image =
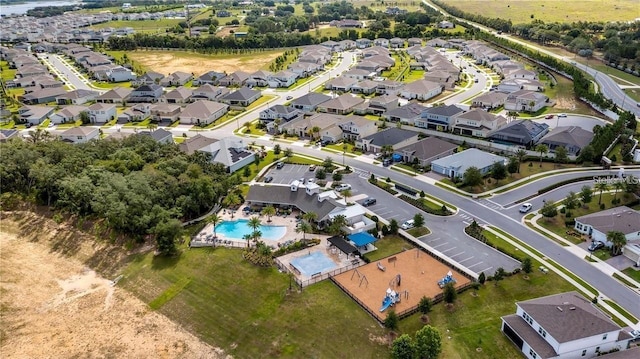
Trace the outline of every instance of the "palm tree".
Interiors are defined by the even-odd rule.
[[[232,192],[232,193],[227,194],[224,201],[225,205],[229,208],[234,207],[240,204],[241,201],[239,196],[236,194]],[[234,214],[232,210],[231,213],[232,219],[234,216]]]
[[[618,190],[622,190],[624,187],[625,186],[623,182],[621,181],[615,181],[613,184],[614,190],[615,188],[614,196],[614,200],[616,200],[617,196],[617,194]]]
[[[329,227],[329,233],[333,235],[338,235],[342,233],[342,227],[346,226],[348,223],[346,217],[343,215],[338,215],[333,218],[333,219]]]
[[[383,145],[381,148],[381,152],[382,152],[384,157],[388,156],[392,151],[393,153],[393,147],[390,145]]]
[[[600,192],[599,195],[599,200],[598,204],[600,205],[601,203],[602,193],[607,190],[608,190],[608,184],[605,182],[598,182],[597,184],[596,182],[595,188]]]
[[[351,191],[348,189],[341,191],[342,196],[345,198],[345,203],[349,202],[348,201],[348,198],[352,195]]]
[[[216,213],[215,213],[211,215],[208,220],[208,223],[211,223],[213,226],[214,238],[217,238],[216,229],[216,225],[221,221],[221,217]]]
[[[624,233],[617,231],[611,231],[607,232],[607,240],[612,243],[612,255],[616,255],[620,254],[621,249],[625,246],[627,242]]]
[[[310,232],[312,229],[311,225],[305,221],[301,221],[296,228],[296,232],[298,233],[302,232],[303,234],[303,241],[306,241],[306,233]]]
[[[315,126],[311,129],[312,136],[315,140],[317,135],[318,136],[319,133],[321,129],[319,128],[321,127]]]
[[[155,123],[151,122],[147,125],[147,129],[148,129],[152,132],[157,129],[158,125]]]
[[[316,221],[318,217],[318,216],[315,212],[311,211],[310,211],[303,214],[302,218],[310,224]]]
[[[271,217],[276,214],[276,211],[274,207],[270,205],[266,207],[261,211],[262,214],[267,216],[268,219],[267,222],[271,222]]]
[[[527,152],[523,149],[521,149],[516,152],[516,156],[518,160],[519,165],[518,167],[518,171],[516,172],[520,173],[520,163],[521,165],[524,159],[527,155]]]
[[[248,226],[252,229],[252,233],[249,237],[254,239],[256,238],[256,234],[261,225],[261,221],[259,217],[255,216],[252,216],[247,223]],[[249,244],[246,246],[249,247]]]
[[[539,144],[535,147],[535,151],[540,153],[540,167],[542,167],[542,155],[548,153],[548,149],[549,150],[547,146],[543,144]]]

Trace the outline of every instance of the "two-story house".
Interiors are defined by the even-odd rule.
[[[455,115],[452,128],[454,133],[464,135],[479,137],[486,137],[488,133],[497,129],[507,124],[507,119],[500,115],[497,116],[483,110],[477,109],[472,109],[472,110]]]
[[[428,108],[421,114],[420,118],[415,120],[414,126],[422,128],[434,129],[442,131],[449,131],[453,121],[453,117],[464,112],[464,110],[454,105],[446,105],[442,106],[437,106]]]
[[[378,130],[376,121],[373,121],[361,116],[354,115],[350,115],[345,118],[337,123],[338,127],[342,130],[342,138],[348,141],[355,141],[359,140],[364,137],[374,134]]]
[[[143,85],[133,90],[130,95],[128,99],[129,102],[146,102],[153,103],[158,102],[163,94],[163,87],[154,83],[149,85]]]
[[[89,115],[90,121],[93,123],[103,123],[108,122],[116,118],[116,105],[112,104],[99,103],[95,103],[87,108]]]
[[[268,71],[260,70],[253,73],[249,76],[245,82],[246,86],[253,87],[264,87],[269,86],[269,77],[273,75],[273,73]]]
[[[536,112],[546,106],[549,100],[547,96],[538,92],[527,90],[520,90],[510,93],[506,98],[504,106],[505,110],[531,112]]]
[[[310,114],[314,112],[320,104],[331,100],[330,96],[320,93],[310,92],[294,100],[290,103],[293,107],[300,110],[306,114]]]
[[[304,115],[302,111],[291,106],[278,105],[274,105],[260,112],[259,117],[261,123],[265,125],[268,131],[271,132],[275,130],[276,126],[280,125],[293,120]]]
[[[284,70],[274,74],[268,76],[267,81],[269,87],[276,88],[287,88],[294,84],[299,75],[291,71]]]

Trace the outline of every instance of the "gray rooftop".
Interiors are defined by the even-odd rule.
[[[640,212],[637,211],[625,206],[621,206],[575,218],[576,222],[577,222],[589,225],[595,229],[605,234],[610,231],[618,231],[626,234],[640,232]]]
[[[404,147],[398,149],[394,152],[401,153],[410,153],[414,156],[420,159],[427,159],[432,158],[443,153],[450,151],[458,147],[456,144],[453,144],[437,138],[435,137],[428,137],[414,143]]]
[[[428,108],[425,113],[436,115],[443,116],[452,116],[456,114],[464,112],[464,110],[454,105],[447,105],[443,106],[439,106]]]
[[[583,129],[577,126],[569,126],[567,127],[558,127],[552,130],[542,138],[540,142],[545,143],[555,143],[574,146],[582,148],[588,145],[591,141],[594,135],[592,132]]]
[[[464,173],[468,167],[474,167],[481,169],[493,165],[493,163],[501,161],[506,164],[507,159],[501,156],[498,156],[475,148],[471,148],[461,152],[433,161],[432,164],[446,168],[457,168],[460,173]]]
[[[331,98],[330,96],[319,93],[311,92],[299,98],[292,101],[292,105],[307,106],[316,106],[320,104],[330,100]]]
[[[418,133],[408,130],[397,128],[389,128],[389,129],[382,131],[376,133],[363,138],[363,140],[368,140],[372,144],[376,146],[394,145],[400,142],[408,139],[418,135]]]
[[[266,185],[255,185],[250,187],[246,199],[251,202],[286,205],[294,206],[306,213],[311,212],[316,213],[319,221],[323,219],[333,210],[340,205],[328,197],[323,202],[318,201],[317,195],[310,195],[306,193],[304,188],[300,188],[296,191],[291,191],[290,186]]]
[[[426,107],[416,103],[411,102],[403,106],[386,111],[386,115],[403,119],[410,119],[419,118],[423,112],[428,109]]]
[[[522,143],[528,143],[534,140],[538,136],[544,132],[548,131],[549,126],[545,123],[540,123],[529,120],[514,120],[506,125],[490,133],[487,137],[494,137],[497,135],[507,136],[511,138],[515,138],[522,139]]]
[[[235,91],[224,96],[223,95],[223,99],[228,100],[237,100],[244,101],[249,99],[260,93],[259,91],[253,90],[247,87],[243,87]]]

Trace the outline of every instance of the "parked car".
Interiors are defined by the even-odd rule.
[[[307,183],[313,183],[315,182],[315,178],[309,178],[308,180],[307,178]]]
[[[352,188],[350,184],[342,183],[344,184],[341,184],[336,187],[335,186],[335,190],[339,192],[347,190],[351,190],[351,188]]]
[[[639,340],[640,338],[640,330],[632,330],[629,334],[632,336],[633,340]]]
[[[288,96],[287,95],[286,100],[290,100],[293,99],[293,96]]]
[[[532,209],[532,204],[530,203],[526,203],[522,204],[519,210],[522,213],[526,213]]]
[[[370,198],[365,199],[362,203],[363,206],[366,207],[376,204],[377,200],[374,198],[368,197]]]
[[[315,171],[317,166],[315,164],[311,164],[309,167],[309,171]]]
[[[264,178],[264,182],[267,183],[269,183],[273,181],[273,177],[272,176],[268,176]]]
[[[594,241],[589,245],[588,250],[591,251],[595,251],[604,247],[604,243],[599,241]]]
[[[407,230],[413,228],[415,225],[415,223],[413,219],[412,219],[405,221],[401,226],[401,227],[403,230]]]
[[[548,114],[550,115],[546,115],[545,118],[546,119],[553,119],[554,117],[554,115],[552,114]]]
[[[566,118],[567,116],[567,114],[566,113],[562,113],[557,116],[561,118]]]
[[[278,162],[276,166],[277,169],[280,169],[284,167],[284,162]]]

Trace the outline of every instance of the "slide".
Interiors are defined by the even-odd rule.
[[[392,298],[389,296],[385,296],[384,301],[383,299],[382,305],[380,309],[380,312],[384,312],[387,308],[393,304]]]

